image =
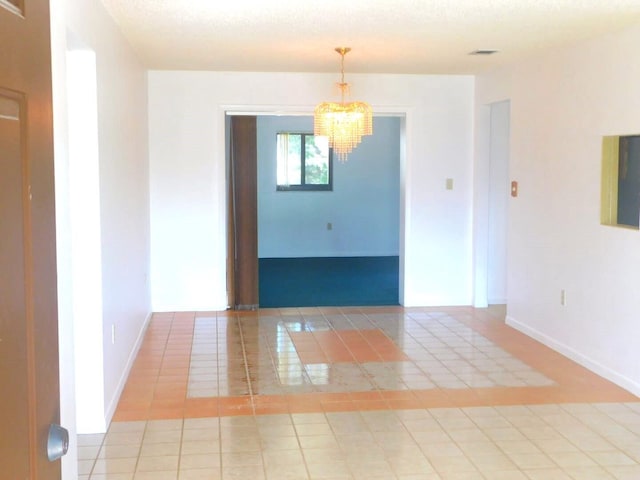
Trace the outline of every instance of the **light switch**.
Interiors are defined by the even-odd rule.
[[[451,178],[447,178],[446,181],[446,189],[449,190],[453,190],[453,179]]]

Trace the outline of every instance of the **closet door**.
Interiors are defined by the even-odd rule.
[[[259,302],[258,279],[257,197],[257,157],[256,116],[232,116],[231,121],[231,194],[230,231],[233,236],[230,247],[230,256],[233,261],[233,278],[230,283],[230,303],[236,310],[250,310],[257,309]]]

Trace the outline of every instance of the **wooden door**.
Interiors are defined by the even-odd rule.
[[[59,422],[58,350],[53,163],[50,32],[48,0],[0,0],[0,389],[0,478],[15,480],[60,480],[60,461],[49,462],[47,454],[47,441],[50,424]]]
[[[257,120],[255,116],[234,116],[231,120],[231,172],[233,245],[230,249],[234,257],[233,297],[231,304],[236,310],[255,310],[259,307],[258,268],[257,207]]]

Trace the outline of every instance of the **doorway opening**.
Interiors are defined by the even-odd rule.
[[[256,116],[257,236],[259,286],[255,301],[261,307],[392,305],[399,305],[401,297],[401,206],[400,177],[403,148],[404,117],[397,115],[374,117],[374,135],[364,139],[343,164],[334,159],[332,189],[320,191],[281,190],[277,188],[277,134],[293,132],[313,133],[313,118],[308,115],[277,115],[261,113]],[[243,215],[235,208],[229,208],[229,215],[235,218]],[[229,186],[233,191],[233,175],[229,176]],[[233,151],[233,145],[228,145],[227,152]],[[230,229],[237,223],[231,220]],[[233,171],[230,158],[229,172]],[[229,129],[232,122],[226,122]]]
[[[489,305],[504,305],[508,302],[507,281],[508,207],[510,187],[509,180],[510,145],[510,100],[483,105],[480,109],[477,121],[479,134],[476,161],[476,181],[474,240],[474,296],[473,305],[477,308],[485,308]]]
[[[507,304],[507,237],[509,184],[510,112],[510,101],[503,101],[491,104],[490,125],[490,166],[489,189],[489,231],[487,265],[487,294],[488,304]]]

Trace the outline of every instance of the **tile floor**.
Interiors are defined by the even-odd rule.
[[[503,324],[503,309],[378,307],[374,308],[331,308],[275,309],[247,312],[161,313],[153,316],[112,423],[107,434],[79,436],[80,480],[311,479],[546,479],[640,479],[640,399]]]

